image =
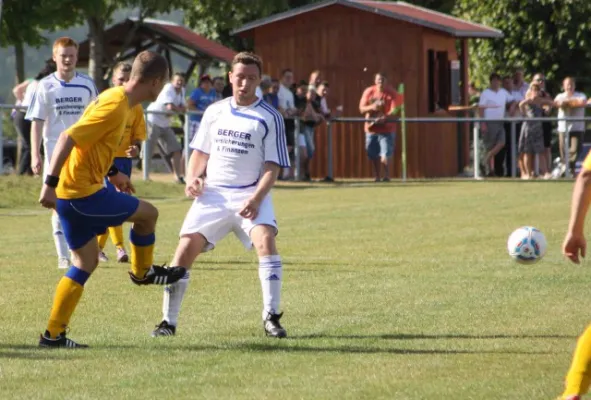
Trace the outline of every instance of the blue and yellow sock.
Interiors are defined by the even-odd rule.
[[[61,279],[57,287],[51,311],[47,329],[51,338],[55,338],[63,332],[68,325],[71,317],[82,295],[84,285],[90,274],[72,265]]]
[[[140,279],[144,278],[146,274],[153,265],[153,257],[155,238],[155,232],[147,235],[139,235],[132,228],[130,232],[131,250],[131,268],[133,275]]]

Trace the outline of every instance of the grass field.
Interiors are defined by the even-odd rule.
[[[204,255],[194,266],[176,337],[153,339],[148,335],[161,318],[162,288],[133,286],[127,277],[126,267],[115,263],[102,264],[89,282],[71,324],[70,337],[93,347],[87,350],[41,350],[36,347],[39,333],[44,330],[55,286],[63,272],[56,267],[48,213],[36,205],[39,180],[0,177],[0,309],[0,399],[221,399],[554,399],[560,392],[577,336],[591,319],[589,307],[589,267],[569,265],[559,253],[566,227],[572,182],[427,182],[403,184],[284,185],[274,190],[274,201],[280,226],[279,245],[284,261],[283,321],[290,338],[281,341],[264,338],[260,319],[261,297],[255,254],[246,252],[233,236],[222,242],[214,252]],[[173,254],[180,225],[190,202],[184,199],[180,185],[137,182],[139,196],[153,200],[160,210],[155,261],[168,262]],[[549,243],[548,255],[536,266],[512,264],[506,252],[506,239],[512,230],[522,225],[534,225],[544,232]]]

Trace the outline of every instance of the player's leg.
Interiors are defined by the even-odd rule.
[[[281,338],[288,336],[285,329],[281,325],[279,321],[283,315],[280,311],[281,292],[283,276],[282,262],[277,250],[275,238],[278,232],[271,196],[267,195],[261,203],[257,217],[253,220],[246,219],[236,216],[238,228],[235,232],[245,247],[249,248],[253,245],[259,258],[259,276],[261,285],[263,305],[262,315],[263,325],[266,335]],[[244,195],[246,200],[251,193],[246,191]]]
[[[108,258],[105,252],[104,251],[109,235],[109,231],[107,230],[106,232],[97,236],[98,243],[99,249],[99,253],[98,258],[100,262],[107,262]]]
[[[184,277],[173,284],[167,286],[164,291],[162,311],[163,311],[163,318],[161,322],[152,333],[152,337],[167,336],[175,335],[178,322],[178,318],[184,296],[189,284],[191,266],[199,254],[205,249],[208,244],[207,240],[201,233],[192,233],[181,236],[172,261],[170,265],[177,266],[183,266],[187,271]]]
[[[147,202],[125,194],[115,193],[119,198],[121,202],[126,202],[131,205],[125,208],[131,209],[135,204],[135,208],[132,215],[125,220],[133,223],[130,233],[131,251],[131,266],[130,277],[133,283],[138,285],[157,284],[163,285],[176,282],[183,277],[186,271],[184,268],[178,267],[167,268],[153,265],[153,256],[155,240],[155,228],[158,217],[158,210],[151,204]],[[111,226],[120,224],[122,221],[117,224],[108,224]]]
[[[118,225],[113,227],[109,227],[109,235],[113,244],[116,248],[117,254],[117,261],[121,263],[126,263],[129,261],[129,257],[125,249],[124,242],[123,229],[123,225]],[[132,160],[129,158],[121,157],[117,157],[114,161],[115,166],[119,169],[120,172],[126,175],[131,179],[132,167]]]
[[[56,251],[58,258],[58,268],[63,269],[67,269],[71,265],[69,248],[63,233],[60,219],[58,215],[55,211],[52,211],[51,221],[53,238]],[[44,140],[44,146],[45,158],[43,166],[43,179],[44,181],[49,167],[50,160],[54,149],[55,143],[49,143]]]
[[[282,338],[287,336],[286,330],[281,326],[279,321],[283,315],[280,311],[281,292],[283,276],[283,272],[281,258],[277,250],[275,241],[276,229],[273,225],[260,224],[253,227],[250,232],[250,236],[257,253],[259,260],[259,276],[261,284],[263,303],[263,309],[262,314],[263,324],[266,335],[274,337]]]
[[[73,263],[58,283],[55,294],[45,335],[41,335],[39,345],[43,347],[86,347],[66,338],[66,329],[69,324],[72,315],[82,295],[85,283],[95,269],[98,263],[98,246],[94,229],[91,221],[87,220],[84,215],[80,214],[73,205],[74,201],[58,200],[57,207],[64,231],[64,235],[72,251]]]
[[[587,393],[591,382],[591,325],[589,325],[579,339],[573,356],[570,368],[566,377],[565,389],[561,398],[565,400],[577,398],[582,395]]]
[[[233,213],[226,209],[227,200],[223,192],[212,190],[206,186],[204,192],[194,201],[186,215],[179,234],[180,238],[171,266],[183,266],[185,270],[189,270],[197,256],[202,252],[212,250],[216,243],[232,231],[233,222],[235,217]],[[189,282],[190,274],[188,273],[177,282],[165,288],[163,303],[163,319],[153,332],[151,336],[174,336],[178,322],[178,317],[183,298]]]

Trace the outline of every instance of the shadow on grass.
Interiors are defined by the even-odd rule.
[[[39,348],[37,344],[18,344],[0,343],[0,359],[8,359],[43,360],[53,361],[58,360],[69,360],[76,358],[75,353],[84,350],[79,350],[72,352],[64,352],[61,350],[47,349]]]
[[[361,354],[385,354],[418,355],[433,355],[440,354],[444,355],[463,354],[503,354],[526,355],[534,355],[553,354],[552,352],[544,351],[500,350],[485,350],[441,349],[411,349],[389,348],[366,346],[351,346],[347,345],[329,346],[307,346],[303,345],[289,346],[281,345],[279,341],[274,344],[250,343],[243,343],[226,346],[201,346],[199,345],[174,347],[175,350],[190,351],[218,351],[223,350],[232,351],[255,352],[312,353],[338,353]],[[284,339],[281,343],[293,343],[293,339]],[[170,351],[173,347],[166,347]]]
[[[300,339],[375,339],[396,340],[447,339],[474,339],[483,340],[506,339],[563,339],[576,340],[578,336],[566,335],[544,335],[512,334],[496,334],[480,335],[458,334],[387,334],[365,335],[335,335],[320,333],[313,333],[313,334],[293,336],[291,338]]]

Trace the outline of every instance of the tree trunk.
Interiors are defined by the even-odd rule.
[[[16,76],[16,84],[23,82],[25,78],[25,70],[24,49],[23,42],[19,42],[14,45],[15,54]]]
[[[104,39],[105,21],[102,17],[88,16],[87,21],[89,32],[89,60],[88,69],[90,77],[93,79],[100,94],[107,86],[103,78],[104,72]]]

